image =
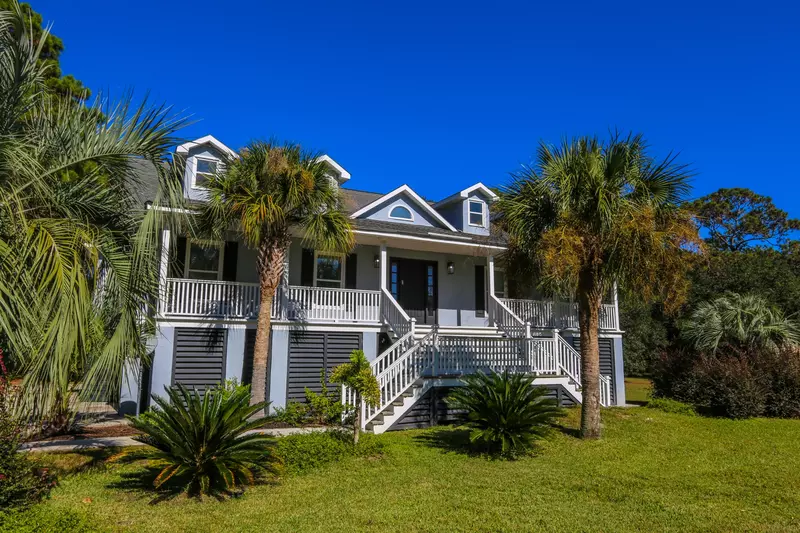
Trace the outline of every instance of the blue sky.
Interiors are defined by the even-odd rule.
[[[794,191],[800,175],[800,7],[797,3],[672,1],[668,2],[416,2],[322,2],[94,1],[32,0],[66,45],[61,66],[89,86],[118,96],[131,87],[185,111],[199,121],[183,132],[190,139],[210,133],[235,149],[253,138],[287,138],[328,153],[353,174],[349,187],[387,192],[405,182],[427,198],[438,199],[477,181],[496,185],[531,157],[540,138],[554,143],[564,136],[605,133],[611,128],[644,132],[658,155],[675,149],[696,170],[695,197],[725,186],[744,186],[774,197],[779,206],[800,217],[800,197]]]

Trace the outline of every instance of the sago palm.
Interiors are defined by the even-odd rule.
[[[182,120],[172,118],[168,108],[131,105],[129,97],[114,106],[101,98],[88,108],[83,102],[50,96],[42,80],[46,67],[37,62],[44,37],[34,43],[18,4],[11,11],[0,11],[0,331],[8,340],[12,362],[26,376],[23,388],[28,414],[42,416],[69,401],[71,379],[83,379],[82,391],[118,390],[124,362],[145,357],[143,338],[154,328],[146,309],[156,296],[158,248],[155,228],[161,215],[158,210],[147,210],[136,194],[139,183],[133,168],[133,157],[149,161],[160,174],[161,186],[156,203],[180,203],[180,182],[167,172],[166,159]]]
[[[779,309],[773,306],[763,297],[756,295],[742,295],[735,293],[729,293],[714,300],[700,303],[683,324],[683,336],[700,351],[715,352],[722,345],[745,348],[758,348],[771,350],[800,344],[800,327],[796,321],[788,317]]]
[[[534,166],[524,167],[504,190],[498,205],[500,223],[508,233],[510,242],[509,265],[521,280],[537,278],[545,290],[576,297],[579,304],[581,360],[582,412],[581,431],[584,438],[600,437],[600,409],[598,324],[602,298],[618,283],[623,290],[646,300],[660,295],[669,309],[681,302],[685,292],[686,250],[700,247],[696,228],[690,216],[679,207],[689,190],[689,174],[685,166],[677,164],[673,155],[659,161],[649,154],[641,135],[624,137],[614,134],[606,143],[592,136],[565,140],[558,147],[540,143]]]
[[[470,441],[481,445],[488,451],[505,455],[515,455],[529,451],[536,441],[546,435],[554,421],[564,413],[554,400],[546,398],[548,392],[547,388],[533,386],[533,376],[521,374],[512,374],[507,372],[500,374],[494,372],[490,374],[478,373],[464,378],[464,386],[455,388],[447,398],[448,403],[456,409],[464,410],[463,423],[471,430]]]
[[[220,388],[208,390],[204,396],[179,384],[176,388],[165,388],[169,399],[153,396],[157,408],[136,417],[129,417],[131,425],[145,434],[140,440],[157,450],[148,454],[157,460],[162,469],[153,482],[156,489],[171,479],[180,480],[190,495],[217,495],[231,492],[256,482],[258,478],[274,471],[275,461],[270,451],[272,440],[267,435],[249,432],[264,425],[264,418],[251,420],[252,416],[266,407],[262,403],[251,405],[248,387],[238,387],[231,392]]]
[[[228,162],[227,169],[207,180],[208,200],[200,210],[201,228],[218,240],[229,230],[234,229],[248,245],[256,250],[261,302],[258,314],[252,373],[252,400],[253,404],[265,401],[266,374],[273,298],[284,272],[284,263],[293,232],[297,232],[309,246],[329,252],[347,252],[354,246],[354,240],[350,222],[342,207],[340,191],[327,166],[317,154],[304,150],[297,144],[255,141],[242,150],[241,157]]]

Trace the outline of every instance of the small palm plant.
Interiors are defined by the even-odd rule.
[[[271,439],[265,435],[247,432],[264,425],[265,419],[249,420],[252,416],[265,408],[265,403],[250,405],[250,387],[238,387],[231,391],[220,388],[207,391],[202,398],[199,392],[178,385],[174,388],[165,388],[169,399],[153,396],[157,408],[136,417],[129,417],[132,426],[146,434],[139,439],[157,450],[150,454],[164,466],[154,481],[154,487],[159,488],[170,479],[185,480],[185,491],[192,496],[230,494],[238,488],[253,484],[261,477],[274,471],[275,462],[269,448]]]
[[[490,374],[480,373],[464,377],[465,385],[451,392],[447,400],[450,405],[465,412],[463,416],[464,425],[470,429],[470,443],[481,444],[488,452],[510,457],[529,451],[537,440],[545,436],[556,419],[563,415],[563,410],[559,408],[554,400],[545,398],[547,388],[533,386],[533,376],[506,372],[502,374],[494,372]]]
[[[761,348],[774,351],[780,348],[800,345],[800,325],[791,317],[787,317],[779,308],[772,306],[764,297],[757,295],[742,295],[735,293],[728,293],[713,300],[700,303],[688,319],[684,321],[682,335],[699,350],[715,352],[722,346],[749,348]]]
[[[370,405],[379,405],[381,397],[380,388],[377,380],[371,369],[369,361],[362,350],[354,350],[351,354],[349,363],[345,363],[334,368],[329,382],[343,384],[354,391],[356,398],[355,402],[356,416],[354,416],[353,428],[354,444],[358,444],[359,439],[361,418],[358,414],[362,401]]]

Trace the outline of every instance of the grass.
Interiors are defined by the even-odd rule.
[[[643,404],[647,403],[650,399],[650,395],[652,388],[652,383],[648,378],[630,377],[626,377],[624,381],[625,385],[626,400],[628,403]]]
[[[467,455],[461,448],[465,433],[449,428],[383,434],[386,450],[382,458],[352,458],[300,475],[287,477],[276,484],[252,488],[241,497],[221,502],[212,499],[202,502],[178,498],[150,506],[152,496],[135,481],[141,468],[134,465],[106,467],[97,453],[50,456],[58,467],[75,473],[64,478],[50,500],[31,510],[46,524],[46,516],[67,517],[104,531],[244,531],[305,532],[358,531],[381,532],[453,531],[458,532],[489,531],[784,531],[800,529],[800,449],[795,438],[800,432],[800,421],[755,419],[739,421],[684,416],[643,408],[603,410],[605,438],[600,441],[581,441],[573,436],[580,412],[571,409],[564,429],[545,440],[536,456],[510,462]]]

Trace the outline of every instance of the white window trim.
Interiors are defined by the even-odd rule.
[[[395,220],[398,220],[408,222],[415,222],[414,211],[406,205],[402,203],[399,203],[392,206],[389,212],[388,218]],[[391,214],[394,210],[398,208],[398,207],[406,209],[410,213],[410,218],[398,217]]]
[[[316,249],[314,252],[313,279],[313,286],[318,287],[318,256],[329,257],[339,257],[341,264],[341,276],[339,289],[345,288],[345,284],[346,276],[345,272],[346,264],[346,258],[345,254],[337,253],[318,252]],[[335,280],[328,280],[322,279],[321,281],[330,283]],[[328,287],[326,286],[321,288],[335,289],[338,287]]]
[[[197,184],[197,169],[199,160],[216,163],[217,167],[217,172],[223,170],[223,163],[218,159],[210,157],[192,156],[189,160],[191,179],[190,185],[192,189],[205,190],[206,187]],[[209,175],[208,173],[204,173],[205,175]]]
[[[199,246],[203,247],[197,240],[193,240],[190,238],[186,238],[186,250],[184,260],[184,278],[189,279],[189,271],[210,273],[214,271],[207,270],[190,269],[191,246],[193,242]],[[217,241],[210,243],[204,248],[209,248],[216,245],[219,249],[219,257],[217,273],[217,280],[221,281],[223,277],[224,253],[225,247],[225,243],[221,241]],[[205,280],[196,280],[200,282]]]
[[[467,209],[467,221],[469,226],[474,227],[486,228],[486,203],[482,200],[472,198],[467,201],[468,202]],[[471,211],[470,207],[473,203],[481,205],[482,224],[475,224],[471,222],[471,214],[478,214]]]

